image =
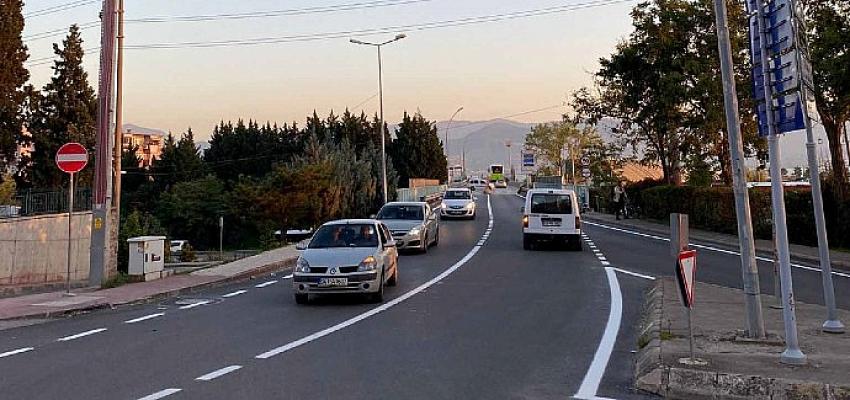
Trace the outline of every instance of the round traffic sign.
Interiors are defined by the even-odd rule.
[[[590,178],[592,174],[591,170],[588,168],[584,168],[582,171],[582,176],[585,178]]]
[[[590,157],[586,156],[583,156],[580,161],[582,166],[589,166],[591,162]]]
[[[87,165],[88,159],[88,153],[85,147],[81,144],[71,142],[73,143],[67,143],[60,147],[56,154],[56,163],[60,170],[66,173],[73,174],[79,172]]]

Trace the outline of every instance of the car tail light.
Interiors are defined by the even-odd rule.
[[[524,228],[528,228],[529,224],[529,218],[526,214],[526,216],[523,216],[522,220],[523,222],[523,226]]]
[[[576,216],[575,219],[575,229],[581,229],[581,220],[579,216]]]

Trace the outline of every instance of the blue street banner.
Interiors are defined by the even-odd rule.
[[[535,165],[535,153],[525,152],[522,155],[522,166],[525,167],[534,167]]]

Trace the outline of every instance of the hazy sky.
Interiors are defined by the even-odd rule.
[[[408,38],[384,48],[385,112],[388,122],[399,121],[404,110],[420,110],[429,119],[446,120],[459,105],[466,107],[458,119],[475,120],[505,116],[562,103],[567,94],[590,82],[589,72],[596,70],[598,58],[610,54],[615,44],[630,32],[629,12],[634,1],[561,13],[482,24],[426,30],[400,29],[385,34],[359,37],[364,40],[381,40],[405,32]],[[249,118],[282,122],[295,120],[301,123],[315,108],[321,115],[355,105],[377,93],[377,70],[375,49],[348,43],[348,36],[324,40],[236,47],[127,50],[125,73],[125,122],[177,132],[191,126],[202,140],[218,120]],[[409,4],[306,15],[200,22],[127,23],[127,46],[156,43],[201,42],[324,33],[401,26],[585,3],[589,0],[410,0]],[[371,2],[377,0],[226,0],[126,0],[126,19],[256,12]],[[50,15],[27,18],[25,36],[67,27],[71,24],[98,21],[99,0],[87,5]],[[63,36],[27,41],[32,60],[52,56],[51,44]],[[71,2],[66,0],[28,0],[24,14]],[[50,64],[31,66],[32,82],[41,87],[50,76]],[[514,118],[523,121],[544,121],[558,118],[564,108]],[[99,46],[99,28],[83,30],[86,49]],[[86,57],[86,67],[94,84],[97,77],[97,52]],[[376,97],[360,107],[370,114],[378,109]]]

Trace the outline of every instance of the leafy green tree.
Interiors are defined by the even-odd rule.
[[[850,195],[845,160],[841,147],[842,135],[848,144],[847,124],[850,120],[850,73],[847,68],[850,64],[850,0],[832,0],[828,1],[806,0],[804,4],[808,21],[808,36],[814,75],[816,105],[829,141],[834,190],[840,199]],[[846,149],[850,155],[850,144]]]
[[[16,193],[16,183],[14,179],[11,175],[8,175],[0,177],[0,205],[7,205],[12,204]]]
[[[537,154],[547,161],[553,170],[559,171],[565,176],[580,178],[579,173],[567,169],[580,164],[580,158],[592,147],[603,147],[603,142],[595,128],[591,126],[579,127],[572,121],[565,117],[563,121],[539,124],[533,127],[526,136],[524,144],[537,150]],[[567,158],[563,158],[562,150],[566,150]],[[566,168],[561,168],[566,164]]]
[[[175,140],[174,136],[169,133],[164,140],[161,157],[153,163],[152,173],[157,190],[164,191],[178,183],[191,181],[199,179],[207,175],[207,168],[195,143],[191,127],[179,140]]]
[[[26,97],[24,86],[29,78],[29,73],[23,64],[29,58],[27,48],[23,43],[21,36],[24,28],[24,19],[22,13],[23,4],[22,0],[2,0],[0,4],[0,173],[6,171],[11,167],[17,167],[17,161],[15,157],[18,143],[23,142],[22,131],[24,124],[23,116]]]
[[[288,161],[295,152],[297,135],[293,135],[290,127],[286,125],[282,128],[268,123],[262,127],[254,121],[248,121],[247,126],[242,120],[238,120],[236,124],[222,122],[215,127],[209,142],[210,146],[204,153],[204,161],[215,175],[224,181],[235,182],[242,176],[260,178],[270,172],[277,163]]]
[[[161,196],[156,209],[156,216],[166,227],[170,237],[180,239],[188,239],[200,247],[217,247],[219,234],[218,222],[220,217],[227,219],[233,214],[230,205],[223,183],[213,176],[208,176],[192,181],[183,181],[175,183],[170,189]]]
[[[55,74],[43,89],[37,103],[29,127],[35,147],[31,157],[30,175],[33,186],[47,188],[61,187],[66,179],[65,174],[58,170],[54,161],[56,152],[62,144],[73,141],[80,143],[92,151],[95,143],[97,105],[95,93],[88,81],[88,75],[83,68],[82,63],[84,54],[79,29],[76,25],[72,25],[62,47],[54,44],[54,52],[58,57],[53,68]],[[78,175],[78,183],[82,186],[92,183],[92,168],[88,168]]]
[[[118,246],[118,270],[125,273],[128,271],[127,266],[128,262],[129,246],[127,239],[134,237],[152,235],[166,235],[166,231],[158,220],[150,214],[142,212],[138,210],[134,210],[123,217],[120,227]]]
[[[405,112],[403,119],[396,131],[396,138],[388,148],[388,152],[391,156],[402,186],[406,187],[411,178],[422,178],[435,179],[445,182],[448,178],[448,165],[443,151],[443,147],[437,133],[436,125],[424,118],[421,114],[417,113],[412,116]]]

